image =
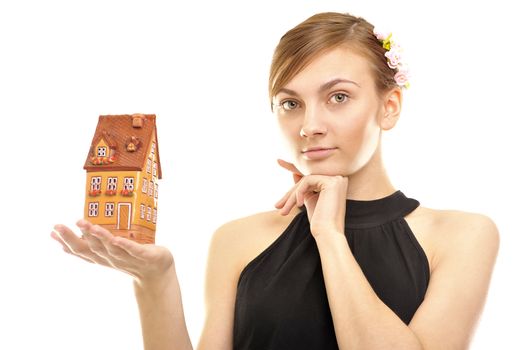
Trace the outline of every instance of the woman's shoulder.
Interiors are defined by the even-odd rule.
[[[421,232],[425,232],[425,237],[426,241],[432,244],[434,255],[438,261],[452,255],[464,254],[467,252],[476,252],[469,247],[477,246],[480,253],[482,251],[491,254],[498,250],[499,242],[499,234],[498,229],[494,221],[487,215],[480,213],[451,209],[436,209],[420,206],[409,219],[414,221],[414,225],[419,227]]]
[[[254,258],[280,236],[296,215],[300,212],[299,208],[295,208],[289,214],[284,216],[280,214],[278,210],[273,210],[260,212],[228,221],[217,228],[212,237],[211,249],[220,250],[222,254],[236,260],[240,270],[250,261]]]
[[[490,217],[484,214],[480,213],[459,210],[449,209],[437,209],[420,206],[415,216],[415,218],[426,222],[444,234],[449,234],[463,236],[469,235],[472,233],[484,234],[485,233],[490,234],[496,232],[496,225]]]
[[[487,215],[480,213],[451,209],[439,209],[421,206],[419,207],[407,217],[412,217],[417,220],[427,221],[431,224],[438,226],[457,227],[461,227],[467,224],[469,225],[490,226],[495,226],[493,220]]]

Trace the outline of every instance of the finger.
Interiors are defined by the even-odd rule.
[[[299,186],[295,186],[283,205],[280,211],[281,215],[288,215],[294,206],[298,206],[297,203],[297,192],[300,187]],[[302,181],[298,184],[298,185],[302,183]]]
[[[65,244],[57,233],[58,232],[52,231],[50,234],[51,237],[56,241],[60,243],[63,249],[63,251],[69,254],[73,254],[67,245]]]
[[[109,259],[109,255],[106,248],[99,238],[91,231],[86,231],[83,236],[86,241],[91,252],[104,260],[106,263],[111,265],[111,263]]]
[[[276,201],[275,207],[279,209],[280,208],[282,208],[286,201],[295,189],[297,186],[295,185],[277,202]]]
[[[296,202],[298,206],[300,206],[304,205],[305,201],[306,200],[316,193],[319,192],[314,186],[316,186],[316,183],[313,183],[314,178],[312,176],[307,178],[306,178],[299,184],[297,189],[295,193],[296,197]]]
[[[89,247],[87,249],[87,243],[83,242],[83,240],[79,238],[66,227],[62,225],[56,225],[51,233],[51,237],[61,244],[64,252],[69,254],[74,255],[88,262],[93,263],[97,262],[90,257]],[[81,243],[75,243],[75,240],[82,241]]]
[[[287,162],[281,159],[278,159],[277,161],[280,166],[293,173],[293,178],[295,183],[299,182],[303,176],[303,174],[298,170],[294,164]]]
[[[87,248],[88,250],[87,244],[84,240],[79,237],[72,231],[68,227],[58,224],[60,225],[55,225],[53,230],[61,240],[73,254],[86,253]]]
[[[80,220],[77,225],[88,230],[89,234],[93,235],[100,242],[92,242],[95,244],[102,244],[96,247],[96,248],[101,256],[105,257],[114,267],[118,267],[115,261],[110,261],[113,259],[124,261],[126,261],[127,265],[137,265],[137,259],[143,261],[142,245],[133,241],[122,238],[126,241],[132,242],[129,244],[124,243],[120,245],[115,243],[121,242],[121,238],[114,236],[111,232],[98,225],[93,225],[85,220]]]
[[[294,173],[302,175],[301,174],[301,173],[294,164],[291,163],[281,159],[277,159],[278,164],[284,168]]]
[[[102,265],[110,267],[116,267],[112,258],[118,258],[123,259],[127,258],[121,256],[126,254],[123,252],[120,254],[109,250],[106,242],[108,238],[113,236],[110,232],[99,226],[91,224],[89,221],[81,219],[76,224],[81,230],[90,250],[89,258]]]
[[[123,237],[114,237],[111,242],[115,246],[120,248],[128,254],[133,257],[142,261],[147,260],[147,245],[144,245]]]

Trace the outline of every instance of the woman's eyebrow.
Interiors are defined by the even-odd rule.
[[[359,87],[361,87],[359,84],[354,81],[346,79],[340,78],[335,78],[321,85],[318,91],[320,93],[325,91],[340,83],[348,83],[353,84]],[[277,96],[280,93],[284,93],[293,96],[298,96],[298,93],[293,90],[286,88],[280,88],[276,93]]]
[[[330,89],[331,88],[335,85],[341,83],[348,83],[353,84],[359,87],[360,87],[360,85],[354,81],[346,79],[339,78],[335,78],[327,82],[320,86],[319,91],[320,93]]]
[[[294,90],[291,90],[286,88],[283,88],[279,89],[276,93],[276,97],[279,93],[283,93],[293,96],[298,96],[298,92],[297,94]]]

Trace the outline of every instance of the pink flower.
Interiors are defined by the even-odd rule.
[[[387,62],[389,67],[393,69],[397,68],[400,63],[400,62],[402,59],[400,51],[395,49],[391,49],[391,50],[385,53],[385,55],[388,59],[388,61]]]
[[[376,28],[374,28],[373,31],[374,35],[376,36],[378,40],[382,40],[382,41],[388,38],[390,34],[390,33],[385,31],[381,31]]]
[[[395,75],[394,78],[397,84],[401,87],[406,87],[407,89],[409,82],[409,71],[406,69],[398,71]]]

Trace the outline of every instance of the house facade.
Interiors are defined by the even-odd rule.
[[[87,158],[83,167],[87,171],[86,184],[86,197],[84,213],[85,219],[106,228],[115,235],[132,239],[140,243],[154,243],[158,212],[158,180],[162,178],[156,127],[156,116],[152,114],[134,114],[132,115],[106,115],[100,116]]]

